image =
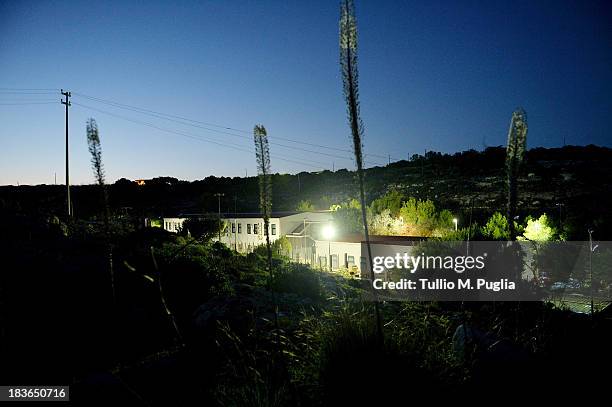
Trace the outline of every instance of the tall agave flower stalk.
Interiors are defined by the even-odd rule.
[[[347,107],[347,114],[352,137],[352,144],[356,163],[363,225],[370,269],[370,279],[374,280],[374,276],[371,247],[370,243],[365,198],[362,143],[363,127],[360,115],[358,83],[357,48],[357,26],[353,0],[341,0],[341,15],[339,25],[340,64],[343,82],[343,91]],[[371,287],[374,296],[378,340],[383,341],[382,322],[376,291]]]
[[[102,158],[102,153],[98,127],[96,122],[92,117],[87,121],[86,128],[88,147],[91,157],[91,162],[96,182],[101,187],[104,209],[103,215],[104,223],[104,230],[107,243],[107,255],[112,293],[113,303],[115,303],[116,299],[115,280],[113,262],[113,251],[110,237],[111,233],[110,226],[110,211],[108,197],[108,192],[105,183],[105,176]]]
[[[278,310],[274,291],[272,286],[273,282],[272,251],[269,233],[269,221],[271,213],[272,201],[272,197],[270,173],[270,163],[269,144],[265,127],[257,124],[254,128],[254,139],[259,181],[260,208],[264,221],[264,232],[266,240],[267,258],[267,264],[269,275],[269,280],[268,284],[272,295],[274,311],[274,317],[275,327],[278,333]]]
[[[523,109],[519,108],[513,112],[508,135],[506,162],[507,182],[508,194],[507,211],[510,235],[510,240],[516,239],[516,229],[514,223],[514,219],[516,212],[518,190],[517,183],[518,175],[524,159],[526,148],[527,128],[528,130],[526,113]]]

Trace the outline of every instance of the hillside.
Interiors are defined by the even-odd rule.
[[[451,155],[431,152],[424,156],[413,156],[410,161],[399,161],[384,167],[369,168],[366,172],[366,194],[369,202],[393,189],[417,198],[433,200],[437,206],[451,210],[462,219],[471,210],[476,221],[496,210],[504,209],[505,202],[504,147],[490,147],[481,152],[470,150]],[[607,235],[611,223],[612,185],[612,148],[591,146],[569,146],[553,149],[537,148],[529,150],[519,183],[519,211],[522,216],[546,212],[558,220],[575,222],[577,228],[594,226]],[[138,217],[175,215],[184,212],[216,212],[218,203],[213,194],[220,192],[226,194],[221,203],[223,212],[258,210],[258,177],[210,177],[191,182],[169,177],[162,177],[146,180],[146,185],[140,186],[124,178],[110,186],[111,205],[114,211]],[[326,209],[332,204],[342,202],[356,196],[355,172],[342,169],[334,172],[324,171],[315,173],[277,174],[273,176],[273,204],[275,210],[293,210],[301,200],[309,201],[318,209]],[[0,186],[0,210],[28,214],[63,214],[65,205],[65,187],[61,185],[39,185],[35,186]],[[93,185],[72,186],[73,206],[78,217],[91,217],[99,213],[99,192]]]

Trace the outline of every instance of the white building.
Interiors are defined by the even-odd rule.
[[[264,220],[260,213],[227,213],[221,215],[223,221],[226,225],[224,232],[221,237],[221,242],[241,253],[251,252],[256,247],[265,243]],[[286,236],[291,239],[292,247],[304,248],[304,238],[314,224],[325,224],[331,222],[332,216],[331,211],[313,211],[311,212],[273,212],[269,220],[269,234],[271,242],[278,240],[281,236]],[[194,214],[195,215],[183,215],[179,217],[163,218],[163,229],[172,232],[177,232],[181,230],[183,222],[188,218],[202,216]],[[296,251],[296,257],[305,258],[301,250],[299,255]],[[206,216],[216,216],[210,214]]]
[[[332,211],[314,211],[310,212],[273,212],[269,221],[270,241],[274,242],[284,235],[291,244],[291,252],[287,254],[294,261],[304,263],[325,270],[337,271],[341,269],[347,269],[363,277],[369,276],[369,268],[367,258],[367,247],[362,234],[348,234],[326,238],[324,228],[332,224]],[[263,231],[264,221],[259,213],[222,214],[222,220],[227,224],[221,238],[221,242],[240,253],[248,253],[258,246],[265,244],[265,235]],[[413,247],[425,238],[401,236],[370,236],[372,256],[393,256],[397,253],[411,255]],[[172,232],[179,232],[186,218],[202,215],[185,215],[180,217],[163,218],[163,229]]]
[[[362,277],[369,278],[369,266],[367,258],[367,247],[363,234],[348,234],[335,237],[331,240],[325,240],[321,238],[314,240],[316,259],[311,264],[315,265],[322,269],[327,270],[336,271],[340,269],[345,269],[352,270]],[[372,257],[383,256],[394,256],[398,253],[411,255],[414,247],[426,238],[407,236],[384,236],[374,235],[370,237],[370,244],[372,253]]]

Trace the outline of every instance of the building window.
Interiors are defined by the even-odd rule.
[[[236,223],[232,223],[232,228],[231,226],[232,233],[236,233]]]
[[[351,267],[355,265],[355,261],[354,256],[347,256],[347,267]]]
[[[242,232],[242,223],[238,223],[237,230],[238,230],[238,234],[241,234]]]
[[[271,227],[271,233],[272,235],[276,235],[276,224],[272,224]]]
[[[259,224],[253,224],[253,234],[259,234]]]
[[[338,255],[336,254],[332,254],[331,257],[331,266],[332,270],[337,270],[339,267],[338,261],[339,263]]]
[[[319,266],[322,268],[326,268],[327,266],[327,257],[325,256],[319,256]]]
[[[251,234],[251,224],[247,224],[247,234]]]

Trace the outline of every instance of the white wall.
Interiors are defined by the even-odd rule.
[[[162,228],[170,232],[178,232],[182,226],[183,222],[187,219],[183,218],[163,218],[162,223]]]
[[[225,232],[221,238],[221,242],[231,248],[235,248],[238,252],[250,252],[255,247],[265,243],[264,224],[263,218],[226,218],[225,221],[228,225]],[[279,218],[270,218],[269,230],[270,241],[274,242],[280,237],[281,223]],[[232,225],[234,222],[236,225],[234,234],[232,231]],[[255,225],[257,225],[257,234],[254,233],[255,229]],[[249,229],[248,225],[250,225],[250,233],[247,233]],[[275,234],[272,233],[275,227]]]
[[[265,235],[263,230],[264,222],[263,218],[256,218],[226,218],[222,220],[227,223],[226,231],[221,237],[221,242],[231,248],[243,253],[252,251],[255,247],[265,243]],[[288,234],[304,223],[304,219],[308,222],[326,222],[332,220],[332,214],[329,212],[305,212],[282,217],[270,218],[270,222],[269,229],[271,242],[277,241],[280,237]],[[163,228],[168,231],[173,232],[178,232],[186,218],[163,218]],[[232,232],[232,224],[235,223],[235,232]],[[255,228],[257,224],[258,233],[254,234]],[[247,232],[250,224],[250,233]],[[216,237],[212,240],[218,240]]]
[[[361,268],[361,259],[362,255],[361,250],[361,243],[357,242],[342,242],[319,240],[315,240],[315,248],[316,252],[315,256],[316,266],[321,266],[321,257],[325,257],[325,269],[329,270],[330,264],[330,255],[336,255],[338,258],[338,268],[346,267],[346,261],[348,256],[353,256],[354,264],[359,271]],[[338,270],[335,266],[332,270]]]

